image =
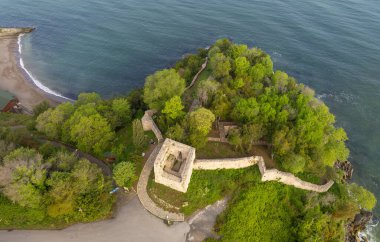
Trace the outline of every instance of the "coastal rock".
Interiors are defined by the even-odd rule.
[[[360,213],[355,216],[354,220],[346,225],[346,236],[345,241],[348,242],[356,242],[369,241],[365,238],[361,238],[358,236],[359,232],[365,230],[368,223],[372,220],[373,214],[374,213],[366,211],[361,209]]]
[[[338,169],[342,170],[344,172],[343,179],[345,181],[351,180],[353,173],[353,168],[352,164],[348,161],[338,161],[335,163],[335,167]]]
[[[15,35],[26,33],[29,33],[35,30],[35,28],[31,27],[15,28],[4,28],[0,27],[0,36]]]

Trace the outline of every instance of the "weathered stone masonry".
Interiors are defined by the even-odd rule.
[[[189,184],[192,173],[195,156],[195,148],[170,139],[165,139],[165,140],[155,160],[154,165],[155,182],[165,185],[181,192],[186,192]]]

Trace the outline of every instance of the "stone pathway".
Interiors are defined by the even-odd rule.
[[[187,220],[190,226],[190,230],[186,237],[186,242],[199,241],[203,241],[207,238],[212,238],[217,239],[220,237],[214,232],[214,227],[216,220],[217,216],[225,210],[228,202],[228,197],[218,201],[213,204],[209,205],[205,208],[196,213]]]
[[[192,81],[189,86],[187,86],[185,90],[186,90],[192,87],[195,83],[198,78],[198,77],[203,71],[207,66],[208,62],[208,57],[206,57],[206,59],[204,63],[202,64],[201,68],[196,74],[192,80]]]
[[[140,201],[144,208],[154,215],[162,219],[167,219],[171,221],[184,221],[184,215],[180,213],[174,213],[166,211],[156,205],[149,196],[147,192],[147,188],[149,177],[153,169],[154,165],[154,160],[163,144],[164,143],[159,143],[150,155],[144,166],[139,178],[137,186],[137,193]]]

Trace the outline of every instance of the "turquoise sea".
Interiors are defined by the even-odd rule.
[[[276,69],[284,69],[299,80],[315,89],[321,99],[325,101],[337,118],[337,125],[344,127],[348,133],[350,139],[348,143],[351,150],[351,160],[355,167],[354,180],[370,189],[380,201],[380,15],[380,2],[376,0],[342,0],[338,1],[324,0],[306,0],[302,1],[290,0],[210,0],[206,1],[194,0],[84,0],[80,1],[72,0],[0,0],[0,25],[9,26],[34,26],[38,29],[32,34],[22,38],[22,55],[26,67],[43,85],[60,94],[73,98],[80,92],[89,91],[99,92],[105,97],[126,93],[135,87],[141,87],[147,75],[159,69],[171,66],[176,60],[186,53],[195,51],[199,47],[210,46],[217,38],[228,37],[234,41],[260,47],[269,53],[274,60]],[[380,237],[379,227],[371,232]],[[376,209],[376,214],[380,216],[380,204]]]

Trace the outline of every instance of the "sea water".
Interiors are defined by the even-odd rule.
[[[106,0],[55,0],[0,0],[0,25],[11,26],[33,26],[38,28],[35,32],[24,36],[22,40],[22,55],[25,66],[36,79],[51,92],[72,98],[81,92],[97,91],[107,98],[120,94],[125,94],[132,89],[143,85],[145,77],[157,70],[170,66],[185,53],[195,52],[197,48],[211,45],[216,39],[227,37],[237,42],[260,47],[271,55],[275,64],[275,68],[285,70],[299,80],[315,89],[319,97],[325,101],[337,118],[337,125],[345,128],[349,137],[348,145],[351,151],[350,159],[354,165],[354,180],[375,193],[380,201],[380,43],[380,2],[376,0],[342,0],[338,1],[324,0],[306,0],[302,1],[290,0],[230,0]],[[375,212],[380,215],[380,205],[377,205]],[[379,231],[371,231],[379,237]]]

